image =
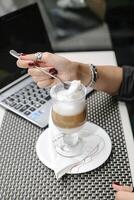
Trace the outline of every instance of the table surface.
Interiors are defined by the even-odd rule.
[[[75,61],[77,61],[85,63],[90,63],[97,64],[102,65],[100,64],[112,65],[116,66],[117,64],[115,54],[113,51],[99,51],[95,52],[81,52],[57,53],[60,55]],[[124,102],[119,102],[119,106],[122,123],[123,128],[125,137],[128,154],[129,162],[130,162],[130,166],[132,177],[133,185],[134,183],[134,156],[133,158],[134,147],[133,134],[132,132],[128,114],[126,106]],[[0,126],[2,122],[2,121],[5,111],[1,106],[0,108]]]

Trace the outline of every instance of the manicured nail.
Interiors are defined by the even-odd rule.
[[[34,65],[39,67],[42,62],[38,61],[34,61]]]
[[[30,63],[27,64],[31,67],[35,66],[35,63],[30,62]]]
[[[115,184],[119,186],[120,186],[122,185],[118,182],[113,182],[113,184]]]
[[[49,73],[53,75],[57,75],[58,73],[58,72],[55,68],[51,68],[49,71]]]
[[[35,61],[36,65],[37,64],[45,63],[43,61]]]

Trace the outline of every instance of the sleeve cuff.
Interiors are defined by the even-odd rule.
[[[119,90],[118,97],[119,100],[128,101],[133,101],[134,99],[134,67],[128,66],[124,66],[122,67],[123,69],[123,78],[122,83]]]

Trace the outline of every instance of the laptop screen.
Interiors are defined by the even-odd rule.
[[[47,51],[52,52],[52,50],[47,33],[45,27],[44,23],[42,18],[37,4],[33,4],[16,11],[3,16],[0,19],[0,89],[6,86],[10,83],[14,81],[18,78],[25,74],[26,74],[27,70],[21,69],[16,66],[16,61],[14,57],[13,57],[9,54],[9,50],[13,49],[21,53],[21,52],[26,53],[32,53],[40,51]]]

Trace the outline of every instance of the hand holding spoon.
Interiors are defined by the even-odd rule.
[[[36,68],[40,71],[50,76],[55,79],[56,79],[61,82],[64,86],[65,89],[68,89],[70,85],[64,82],[62,81],[64,80],[60,80],[62,79],[58,76],[57,76],[56,72],[54,75],[54,72],[52,75],[51,73],[46,71],[46,70],[41,68],[37,66],[36,65],[35,63],[35,68]],[[18,59],[19,59],[19,58],[22,54],[17,52],[14,50],[10,50],[9,53],[14,57]],[[55,73],[56,71],[56,70],[55,68]]]

